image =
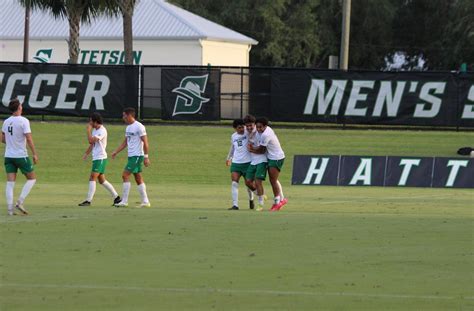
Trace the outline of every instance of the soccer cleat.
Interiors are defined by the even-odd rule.
[[[255,208],[254,201],[255,200],[249,200],[249,207],[250,209],[254,209]]]
[[[289,199],[285,198],[281,200],[280,203],[276,204],[273,205],[271,211],[279,211],[283,205],[284,205],[289,201],[287,200]]]
[[[86,200],[78,204],[78,206],[90,206],[91,204],[91,202]]]
[[[15,206],[16,209],[19,210],[22,215],[28,215],[28,213],[21,203],[19,202],[17,202]]]
[[[123,202],[121,201],[113,205],[116,207],[127,207],[128,205],[128,203],[127,202]]]
[[[121,203],[121,197],[120,196],[116,196],[118,197],[114,198],[113,205],[114,207],[114,205],[119,203],[120,201]]]
[[[257,210],[255,211],[260,212],[264,210],[262,206],[260,206],[255,209]]]
[[[145,202],[147,203],[142,203],[136,206],[136,208],[140,208],[149,207],[147,208],[151,207],[151,206],[150,202]]]
[[[17,214],[13,212],[15,211],[10,211],[9,209],[8,214],[8,216],[14,216]]]
[[[278,208],[278,204],[273,204],[269,211],[273,212],[274,211],[278,211],[277,206]]]
[[[230,208],[227,209],[229,210],[239,210],[239,207],[237,206],[233,206]]]

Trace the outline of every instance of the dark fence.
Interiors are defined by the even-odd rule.
[[[346,124],[396,125],[418,126],[474,127],[474,73],[440,72],[398,72],[340,71],[301,69],[263,68],[188,67],[142,66],[142,118],[160,118],[174,120],[209,120],[238,118],[248,113],[260,116],[266,116],[275,121]]]
[[[23,103],[25,113],[31,115],[89,116],[92,111],[97,111],[107,118],[120,118],[124,107],[134,107],[138,109],[139,68],[132,66],[94,66],[47,64],[22,64],[0,63],[0,94],[3,105],[0,105],[0,113],[9,114],[7,106],[11,98],[18,97]]]
[[[193,66],[114,66],[0,63],[0,94],[3,103],[0,107],[0,113],[8,113],[6,106],[10,98],[17,96],[25,102],[26,112],[30,114],[46,114],[84,116],[95,110],[102,112],[105,117],[120,117],[123,107],[137,107],[141,119],[188,120],[215,120],[239,118],[249,113],[258,116],[266,116],[273,121],[344,124],[355,124],[474,128],[474,73],[444,72],[395,72],[349,71],[279,68],[209,67]]]

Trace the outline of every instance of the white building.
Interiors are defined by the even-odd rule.
[[[249,55],[252,45],[259,44],[255,40],[182,9],[163,0],[142,0],[137,3],[133,18],[134,50],[134,64],[155,65],[197,65],[228,66],[249,66]],[[78,62],[84,64],[123,64],[123,26],[121,17],[107,17],[103,16],[91,21],[91,24],[82,24],[80,32],[80,52]],[[30,25],[29,61],[34,62],[67,63],[69,58],[67,41],[69,34],[68,20],[60,18],[55,18],[48,12],[35,10],[31,12]],[[16,0],[0,0],[0,61],[22,62],[23,56],[24,16],[25,10]]]

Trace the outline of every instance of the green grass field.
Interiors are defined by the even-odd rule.
[[[413,155],[420,156],[454,156],[458,147],[473,145],[474,133],[408,131],[275,129],[288,156],[281,179],[289,203],[278,213],[254,212],[244,208],[237,212],[225,210],[230,206],[230,178],[225,163],[231,128],[199,126],[148,126],[152,166],[146,169],[144,174],[153,207],[149,209],[113,208],[107,192],[98,185],[93,207],[83,208],[77,206],[87,194],[90,161],[84,162],[81,157],[86,147],[85,124],[33,123],[32,128],[41,160],[37,166],[38,182],[25,203],[31,216],[7,217],[4,194],[0,202],[0,310],[474,310],[474,200],[473,189],[439,189],[356,187],[310,187],[290,185],[293,154]],[[109,162],[107,178],[121,192],[121,172],[126,160],[125,150],[118,159]],[[117,147],[123,136],[124,126],[110,125],[108,153]],[[246,207],[246,192],[241,184],[241,207]],[[138,191],[133,186],[130,202],[138,202]],[[17,197],[25,180],[20,177],[15,189]],[[5,184],[3,178],[0,187],[3,194]]]

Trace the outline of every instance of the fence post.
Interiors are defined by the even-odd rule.
[[[243,67],[241,67],[240,78],[241,78],[240,81],[240,118],[243,118]]]

